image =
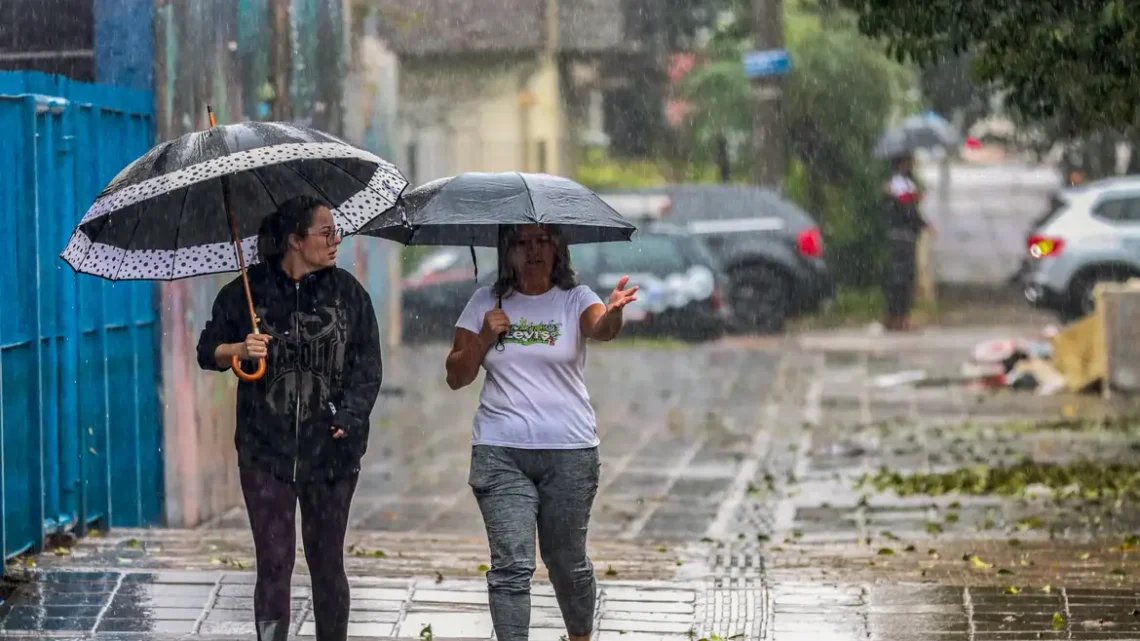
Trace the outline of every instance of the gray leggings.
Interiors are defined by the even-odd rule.
[[[479,505],[487,531],[491,556],[491,568],[487,573],[490,609],[498,641],[524,641],[528,639],[530,619],[530,581],[535,568],[535,532],[537,528],[539,550],[551,580],[567,631],[571,636],[584,636],[592,633],[596,594],[594,569],[586,550],[587,530],[591,508],[598,488],[600,461],[597,448],[566,450],[534,450],[478,445],[473,447],[469,481]]]

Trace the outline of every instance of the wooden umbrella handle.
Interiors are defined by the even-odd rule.
[[[254,373],[247,373],[242,369],[240,359],[236,355],[231,358],[231,368],[235,375],[241,380],[245,382],[255,382],[263,377],[266,371],[266,359],[262,358],[258,359],[258,366]]]
[[[241,238],[238,231],[237,222],[232,209],[229,180],[224,175],[221,180],[224,204],[231,230],[236,256],[238,261],[252,327],[252,334],[259,334],[258,321],[253,301],[243,254],[241,246]],[[258,366],[254,373],[247,373],[241,367],[240,359],[236,355],[231,358],[231,369],[240,380],[246,382],[255,382],[259,380],[265,375],[267,366],[265,357],[258,359]]]

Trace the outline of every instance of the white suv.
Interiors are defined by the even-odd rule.
[[[1027,239],[1028,267],[1022,278],[1025,297],[1032,305],[1056,311],[1066,322],[1079,318],[1093,311],[1093,288],[1099,282],[1109,281],[1120,282],[1140,275],[1140,176],[1129,176],[1104,180],[1063,190],[1054,197],[1050,210],[1037,224]]]

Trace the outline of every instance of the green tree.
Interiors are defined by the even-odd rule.
[[[1031,122],[1049,122],[1066,134],[1134,127],[1140,118],[1140,84],[1135,81],[1140,65],[1140,0],[925,0],[843,0],[858,13],[861,32],[886,42],[896,57],[926,64],[948,54],[971,53],[974,77],[1002,92],[1006,103]]]
[[[794,67],[785,84],[783,111],[791,164],[785,186],[787,194],[819,220],[828,244],[829,261],[846,284],[861,286],[876,283],[883,260],[880,194],[886,168],[869,154],[892,113],[911,110],[905,94],[916,83],[912,70],[886,56],[881,47],[858,32],[853,14],[834,8],[824,12],[816,3],[787,3],[784,34]],[[746,135],[751,131],[753,96],[740,64],[740,54],[751,46],[739,20],[720,31],[706,50],[707,62],[686,79],[685,94],[693,106],[690,122],[696,163],[716,162],[718,140],[745,139],[734,176],[747,181],[749,155]]]

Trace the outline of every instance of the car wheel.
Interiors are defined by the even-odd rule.
[[[1060,314],[1062,321],[1067,323],[1077,321],[1095,312],[1095,304],[1094,291],[1097,284],[1104,282],[1123,282],[1129,278],[1128,274],[1114,271],[1101,271],[1076,276],[1069,288],[1069,299],[1062,309]]]
[[[773,268],[761,265],[740,267],[730,274],[730,292],[729,297],[736,322],[740,330],[747,332],[776,333],[782,332],[789,313],[790,304],[789,289],[786,277],[781,273]]]

